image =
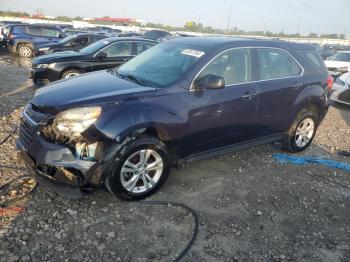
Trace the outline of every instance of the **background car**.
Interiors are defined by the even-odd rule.
[[[6,46],[7,35],[8,33],[6,28],[8,25],[17,24],[22,24],[21,22],[11,21],[0,21],[0,46]]]
[[[350,105],[350,72],[344,74],[337,78],[336,79],[333,85],[332,89],[332,93],[330,98],[331,100],[332,101],[344,104]]]
[[[167,38],[173,36],[170,33],[164,30],[151,30],[144,33],[144,36],[148,38],[159,42],[162,41],[163,38]]]
[[[69,29],[65,28],[64,27],[63,32],[68,36],[79,34],[88,33],[88,31],[86,30],[82,30],[67,28]]]
[[[39,47],[35,49],[35,55],[38,56],[51,53],[63,51],[77,51],[93,43],[102,39],[106,38],[106,36],[102,35],[85,33],[83,34],[78,34],[66,37],[56,43],[52,43],[40,46]]]
[[[7,45],[8,49],[12,52],[17,54],[23,57],[32,57],[34,54],[34,49],[45,44],[55,42],[59,42],[63,38],[67,36],[60,28],[54,25],[38,24],[19,24],[17,25],[12,25],[8,26]]]
[[[103,39],[84,48],[77,52],[70,51],[54,53],[38,57],[33,60],[30,76],[33,80],[34,85],[40,86],[61,79],[68,78],[79,75],[83,73],[106,69],[117,67],[126,62],[135,56],[150,48],[157,44],[157,42],[149,39],[131,38],[125,38],[117,37]]]
[[[325,62],[327,68],[331,75],[338,76],[340,72],[341,73],[344,73],[350,71],[350,51],[340,51],[328,58],[327,59]]]

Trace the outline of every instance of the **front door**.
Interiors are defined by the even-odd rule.
[[[189,122],[188,126],[190,135],[187,140],[187,154],[193,154],[213,149],[247,141],[256,137],[255,127],[259,94],[259,86],[252,82],[251,50],[248,48],[240,48],[226,51],[218,56],[205,67],[195,79],[199,79],[209,74],[224,77],[226,86],[222,89],[212,89],[192,90],[188,95],[192,104],[192,108],[189,112]]]
[[[133,56],[132,52],[134,43],[129,41],[122,41],[114,43],[104,48],[97,53],[94,58],[94,70],[92,71],[108,69],[120,66],[132,58]],[[105,57],[99,57],[98,54],[102,52],[105,53]]]

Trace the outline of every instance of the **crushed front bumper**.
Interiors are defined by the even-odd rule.
[[[16,142],[16,147],[18,151],[18,156],[32,172],[57,186],[62,186],[66,188],[84,188],[94,186],[98,186],[104,182],[101,181],[102,173],[102,161],[93,161],[82,159],[74,154],[71,149],[65,146],[48,142],[41,136],[40,131],[46,124],[45,116],[40,116],[28,106],[25,111],[24,111],[19,130],[19,136]]]

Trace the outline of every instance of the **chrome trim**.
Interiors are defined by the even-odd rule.
[[[302,70],[300,75],[296,76],[287,77],[281,78],[276,78],[261,80],[247,82],[237,83],[238,84],[225,85],[225,87],[229,87],[238,85],[256,83],[274,80],[279,80],[292,78],[296,78],[300,77],[304,75],[305,70],[301,64],[299,63],[297,59],[286,50],[282,48],[273,47],[247,46],[245,47],[237,47],[231,48],[224,50],[218,54],[205,64],[201,69],[196,75],[192,81],[191,84],[189,91],[195,91],[194,86],[194,82],[201,72],[214,60],[219,56],[228,51],[238,49],[274,49],[283,51],[289,55],[298,65]]]

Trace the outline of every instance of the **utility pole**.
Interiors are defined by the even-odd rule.
[[[299,15],[298,20],[297,28],[297,32],[300,36],[300,28],[301,22],[301,18]]]
[[[228,20],[227,23],[227,32],[229,29],[231,20],[232,8],[232,2],[231,2],[229,10]]]

